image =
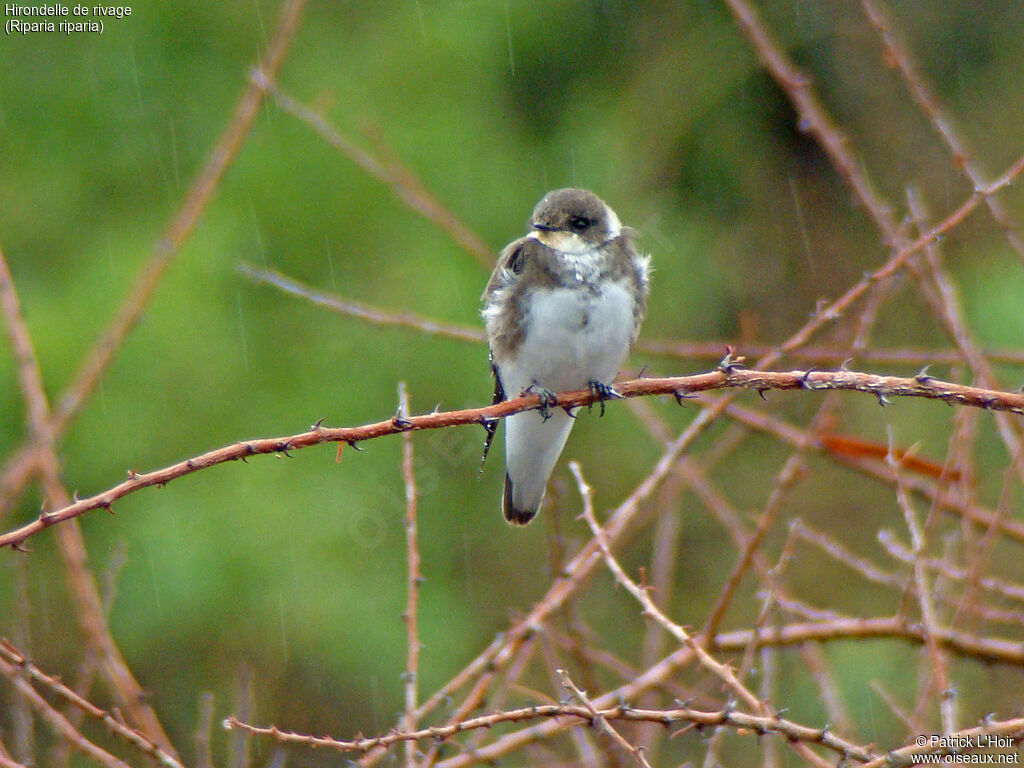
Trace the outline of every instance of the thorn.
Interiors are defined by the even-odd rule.
[[[77,489],[75,489],[72,494],[72,497],[73,503],[77,503],[81,500],[80,499],[78,495]]]
[[[758,388],[757,391],[762,400],[767,401],[767,398],[765,394],[770,389],[766,388]]]
[[[729,344],[726,348],[726,353],[716,366],[718,370],[727,375],[732,373],[734,369],[745,367],[745,356],[741,356],[735,355],[735,348]]]
[[[853,357],[849,357],[844,360],[838,369],[842,372],[850,372],[849,364],[855,359]]]
[[[326,417],[322,417],[315,422],[315,423],[310,426],[310,431],[315,431],[320,430],[324,422]]]
[[[801,388],[811,390],[815,388],[811,382],[809,377],[810,377],[812,373],[816,372],[817,368],[810,368],[805,372],[801,378]]]
[[[810,313],[810,317],[815,318],[819,318],[826,321],[833,321],[838,320],[839,316],[836,312],[830,310],[830,300],[823,298],[819,298],[816,302],[814,311]]]
[[[128,479],[131,480],[136,480],[138,476],[138,472],[130,468],[127,472]]]
[[[486,432],[482,455],[478,472],[478,477],[482,475],[486,460],[496,432],[499,420],[497,419],[484,416],[479,420]]]
[[[406,431],[412,428],[413,424],[408,418],[408,413],[404,402],[400,402],[395,414],[392,419],[392,422],[399,430]]]
[[[696,399],[697,395],[688,391],[684,390],[676,389],[673,393],[678,405],[682,406],[685,399]]]
[[[347,445],[357,452],[361,452],[364,450],[358,446],[358,441],[354,440],[344,440],[338,442],[338,448],[336,458],[336,463],[340,463],[344,447]]]
[[[915,381],[920,384],[927,384],[935,379],[931,376],[927,372],[930,367],[930,364],[926,364],[914,377]]]
[[[875,392],[877,398],[880,406],[884,407],[893,403],[889,400],[884,392]]]
[[[648,370],[649,366],[645,364],[638,373],[636,378],[640,379],[645,378]]]
[[[24,553],[31,553],[32,550],[24,546],[24,541],[15,541],[10,544],[11,550]]]

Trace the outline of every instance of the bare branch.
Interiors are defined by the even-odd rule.
[[[925,641],[939,703],[943,733],[951,733],[954,728],[953,692],[949,682],[948,665],[935,635],[938,621],[935,611],[932,588],[928,581],[923,559],[925,546],[924,532],[905,486],[900,480],[899,463],[891,453],[888,462],[896,474],[897,481],[896,494],[898,504],[903,513],[905,522],[911,536],[913,557],[913,581],[922,619]]]
[[[714,659],[698,644],[690,636],[684,628],[669,619],[652,601],[648,592],[635,583],[625,572],[611,553],[603,530],[597,522],[593,512],[592,490],[583,477],[579,463],[572,461],[570,468],[577,482],[580,494],[583,499],[583,517],[590,527],[605,562],[617,581],[629,591],[644,609],[644,615],[651,618],[667,630],[678,642],[691,648],[702,665],[714,674],[748,706],[756,710],[762,710],[762,705],[755,695],[740,682],[730,668]]]
[[[126,741],[141,752],[151,757],[167,768],[183,768],[181,764],[174,755],[164,751],[158,744],[140,732],[129,728],[108,712],[88,701],[62,683],[58,678],[47,675],[26,659],[21,652],[6,640],[0,640],[0,657],[8,663],[21,669],[28,677],[44,686],[88,716],[100,721],[109,732]]]
[[[321,115],[294,99],[270,79],[258,71],[252,74],[254,82],[272,94],[279,107],[306,123],[333,147],[357,165],[369,175],[388,185],[398,198],[409,208],[434,224],[447,234],[479,263],[489,269],[493,266],[496,253],[452,211],[439,202],[422,181],[412,170],[392,157],[386,161],[372,155],[344,136]]]
[[[438,335],[455,339],[482,343],[486,341],[486,335],[481,327],[448,323],[407,312],[393,312],[313,288],[274,270],[264,269],[243,263],[238,266],[239,272],[260,283],[270,285],[284,292],[301,297],[313,304],[378,325],[405,327],[430,335]],[[722,347],[717,351],[720,357]]]
[[[174,750],[156,714],[146,701],[143,691],[125,662],[111,632],[95,577],[89,567],[86,547],[77,522],[73,520],[70,525],[61,527],[56,536],[79,623],[102,662],[104,672],[127,715],[143,732],[169,754],[174,755]],[[0,253],[0,295],[4,316],[20,362],[19,370],[26,397],[29,424],[33,438],[38,446],[37,461],[47,502],[53,507],[65,507],[73,503],[60,479],[60,464],[55,449],[49,408],[32,342],[20,310],[12,280],[2,253]]]
[[[251,734],[269,737],[280,743],[332,748],[344,752],[365,752],[378,747],[386,747],[405,740],[442,741],[465,731],[491,727],[503,723],[550,719],[563,728],[571,724],[556,722],[561,718],[571,718],[588,722],[596,716],[590,708],[580,705],[540,705],[466,719],[454,725],[428,728],[412,733],[394,732],[377,737],[344,741],[325,736],[315,736],[283,731],[275,726],[258,727],[229,716],[224,722],[225,728],[243,730]],[[749,730],[758,734],[778,733],[793,741],[819,744],[837,753],[865,761],[874,757],[873,753],[865,748],[843,741],[826,729],[809,728],[778,717],[752,715],[731,709],[710,712],[687,708],[664,710],[643,710],[620,705],[596,709],[596,715],[609,721],[652,722],[666,726],[678,723],[690,724],[699,728],[722,726]],[[452,766],[469,764],[469,760],[456,758],[443,763]],[[462,757],[475,761],[471,753]]]
[[[59,739],[64,740],[76,749],[106,768],[132,768],[129,764],[112,755],[86,738],[57,710],[42,697],[22,675],[20,667],[0,657],[0,674],[7,678],[13,684],[21,698],[26,701],[44,722],[52,729]]]
[[[638,764],[645,768],[652,768],[643,753],[642,749],[631,744],[614,728],[589,699],[585,692],[577,687],[565,669],[558,669],[557,672],[563,685],[584,707],[592,716],[592,722],[604,733],[623,749],[633,755]]]
[[[47,433],[54,441],[62,433],[100,380],[128,334],[141,316],[160,283],[166,270],[191,234],[218,187],[227,169],[234,160],[252,126],[264,97],[264,87],[252,82],[235,107],[232,117],[190,188],[180,209],[157,244],[122,304],[97,341],[79,370],[58,401],[48,421]],[[276,31],[259,66],[264,82],[271,82],[276,76],[299,22],[306,0],[285,0]],[[36,469],[40,440],[31,441],[9,459],[0,475],[0,515],[29,481]]]
[[[454,323],[410,312],[390,310],[316,288],[276,270],[262,268],[243,262],[238,265],[239,272],[258,283],[269,285],[281,291],[301,298],[315,305],[377,325],[404,327],[427,334],[482,344],[486,341],[486,335],[480,326]],[[857,350],[857,358],[865,362],[920,367],[927,365],[955,365],[963,361],[962,353],[954,349],[934,349],[919,347],[877,348]],[[672,340],[643,338],[637,342],[636,349],[643,353],[689,360],[720,360],[723,351],[731,342],[727,340]],[[786,356],[795,360],[824,365],[839,364],[849,357],[846,350],[833,346],[804,346],[788,350]],[[1024,352],[1013,349],[998,349],[980,352],[989,362],[1024,365]],[[752,358],[763,358],[776,351],[776,346],[744,342],[743,352]]]
[[[542,406],[539,396],[531,394],[486,407],[390,419],[358,427],[330,428],[317,425],[305,432],[283,437],[254,439],[218,449],[149,473],[129,472],[129,479],[103,492],[53,511],[45,511],[33,522],[0,536],[0,547],[19,548],[29,537],[50,526],[100,508],[110,510],[114,502],[131,493],[150,486],[161,486],[177,478],[223,463],[261,454],[287,454],[291,451],[331,442],[354,445],[360,442],[406,431],[444,428],[470,424],[478,424]],[[670,394],[680,398],[687,393],[727,388],[766,390],[848,390],[869,393],[885,405],[890,397],[920,397],[992,410],[1024,414],[1024,394],[989,390],[946,382],[924,376],[905,378],[849,371],[824,372],[814,371],[768,372],[745,370],[728,365],[713,372],[684,377],[637,379],[615,385],[622,398]],[[595,401],[595,395],[587,389],[558,395],[557,407],[568,408],[589,405]]]
[[[402,473],[405,487],[406,503],[405,521],[407,545],[408,592],[406,609],[403,616],[407,630],[407,658],[405,674],[405,726],[407,730],[416,730],[417,691],[420,647],[418,629],[418,609],[419,587],[423,579],[421,571],[417,537],[417,490],[415,478],[412,433],[407,431],[402,434]],[[400,409],[398,418],[403,419],[409,414],[409,399],[405,383],[400,381],[399,388]],[[406,742],[406,768],[415,767],[415,743]]]
[[[986,183],[971,157],[972,153],[935,96],[924,81],[914,61],[893,30],[891,21],[881,7],[871,0],[862,0],[862,6],[868,19],[880,34],[885,48],[886,60],[898,69],[912,97],[950,150],[954,167],[961,169],[976,189],[985,187]],[[985,196],[985,203],[994,219],[998,223],[1011,247],[1024,262],[1024,245],[1014,227],[1007,210],[995,196]]]

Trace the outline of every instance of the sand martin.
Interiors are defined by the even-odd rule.
[[[495,402],[533,392],[547,400],[555,393],[589,388],[603,398],[616,396],[611,384],[636,338],[645,313],[648,292],[649,258],[635,248],[635,230],[622,226],[615,212],[591,191],[570,188],[551,191],[534,208],[527,235],[503,248],[483,296],[485,321],[495,379]],[[536,515],[544,497],[545,487],[573,425],[573,416],[561,409],[544,407],[540,410],[521,412],[505,419],[506,467],[502,512],[510,524],[525,525]]]

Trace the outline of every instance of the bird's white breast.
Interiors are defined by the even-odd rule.
[[[610,384],[627,356],[634,333],[634,296],[622,283],[608,282],[597,290],[581,283],[580,287],[543,288],[536,290],[527,303],[526,332],[515,359],[501,366],[502,377],[508,396],[514,396],[534,383],[555,392],[586,388],[593,381]]]

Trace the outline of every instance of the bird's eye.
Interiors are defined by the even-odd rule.
[[[588,217],[582,216],[576,216],[569,221],[571,228],[578,232],[581,232],[587,229],[592,223]]]

